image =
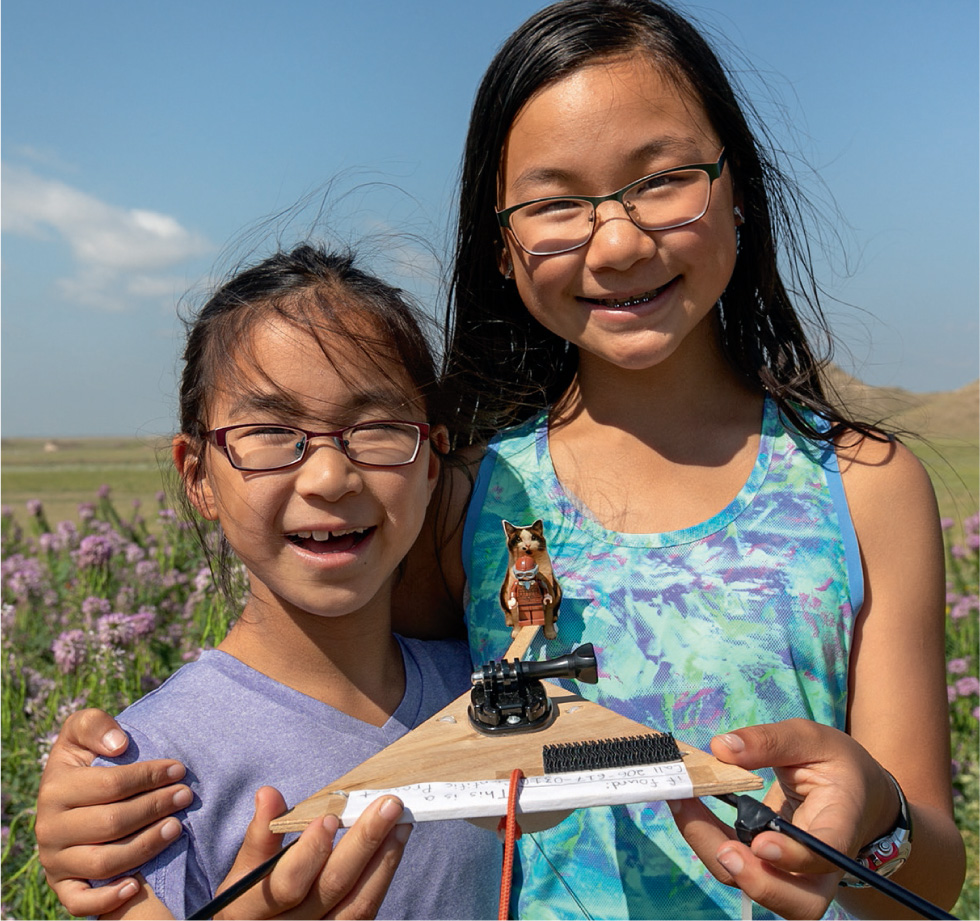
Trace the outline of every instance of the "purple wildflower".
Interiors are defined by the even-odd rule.
[[[110,495],[111,491],[111,487],[107,484],[103,484],[98,487],[97,494],[100,499],[108,499]]]
[[[80,630],[70,630],[62,633],[54,642],[52,648],[56,664],[62,673],[67,674],[73,671],[86,660],[87,646],[85,634]]]
[[[31,499],[26,502],[26,508],[31,516],[38,517],[43,513],[43,503],[38,499]]]
[[[166,501],[166,493],[162,490],[156,491],[156,501],[161,504]]]
[[[81,611],[84,617],[88,620],[106,615],[111,612],[111,604],[109,600],[101,597],[89,596],[81,603]]]
[[[26,598],[32,593],[37,593],[44,584],[44,574],[39,561],[34,557],[26,557],[21,554],[14,554],[0,564],[0,578],[8,589],[18,598]]]
[[[948,703],[952,703],[956,700],[958,695],[955,687],[947,684],[947,691]]]
[[[963,674],[968,670],[969,662],[968,658],[958,658],[948,661],[947,671],[952,674]]]
[[[959,620],[968,616],[970,612],[978,609],[980,601],[976,595],[964,595],[957,599],[950,609],[949,614],[952,620]]]
[[[954,524],[954,520],[949,517],[942,517],[941,520],[941,527],[943,531],[947,531],[951,529]]]
[[[967,676],[957,680],[955,684],[955,689],[959,696],[966,697],[980,693],[980,679],[973,676]]]
[[[108,563],[115,549],[111,540],[101,535],[88,535],[81,540],[76,556],[76,563],[80,569],[102,566]]]

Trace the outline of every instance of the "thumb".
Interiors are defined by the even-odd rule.
[[[57,743],[64,760],[84,766],[90,765],[96,755],[116,757],[122,754],[128,746],[129,739],[114,719],[102,710],[94,709],[84,709],[71,714],[62,726]]]
[[[219,891],[234,882],[281,850],[282,834],[274,834],[269,829],[270,822],[282,814],[286,809],[286,803],[279,791],[269,785],[257,789],[255,796],[255,812],[231,869],[219,888]]]
[[[847,739],[839,730],[804,719],[795,718],[784,721],[741,728],[714,737],[710,744],[712,753],[722,762],[734,764],[749,770],[767,767],[777,767],[820,763],[826,760],[840,745],[841,738]]]

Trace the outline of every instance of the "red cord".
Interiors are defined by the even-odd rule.
[[[525,778],[522,769],[516,768],[511,774],[506,817],[501,820],[498,826],[498,831],[505,830],[503,863],[502,867],[498,921],[507,921],[509,914],[509,910],[515,842],[522,834],[520,827],[516,819],[516,809],[520,783]]]

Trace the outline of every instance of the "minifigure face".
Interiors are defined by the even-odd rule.
[[[708,317],[730,279],[735,264],[735,198],[728,166],[712,185],[708,210],[698,221],[669,230],[645,232],[633,223],[617,200],[598,205],[594,234],[587,244],[571,252],[542,256],[528,255],[507,231],[502,266],[513,265],[513,276],[528,311],[548,329],[579,347],[581,362],[597,361],[625,369],[647,369],[669,358]],[[513,122],[503,151],[500,168],[498,208],[502,209],[539,198],[567,195],[605,195],[658,170],[718,161],[724,144],[715,133],[700,102],[673,80],[665,78],[651,59],[639,54],[590,64],[547,86],[530,99]]]
[[[329,437],[312,441],[303,462],[291,468],[251,473],[235,469],[219,448],[207,445],[204,477],[191,499],[206,516],[219,519],[226,537],[248,570],[253,602],[275,609],[333,618],[374,609],[387,616],[392,576],[419,533],[440,466],[430,443],[423,441],[416,462],[404,467],[372,468],[354,465]],[[278,317],[257,322],[252,341],[253,366],[243,371],[246,386],[220,393],[212,404],[209,428],[243,423],[282,423],[317,431],[329,431],[372,419],[427,422],[419,396],[401,369],[391,369],[387,379],[346,355],[338,356],[343,375],[329,362],[313,336]]]

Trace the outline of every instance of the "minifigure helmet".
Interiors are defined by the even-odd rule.
[[[529,580],[534,578],[538,573],[538,567],[530,555],[524,555],[517,560],[514,566],[513,570],[515,578],[522,580]]]

